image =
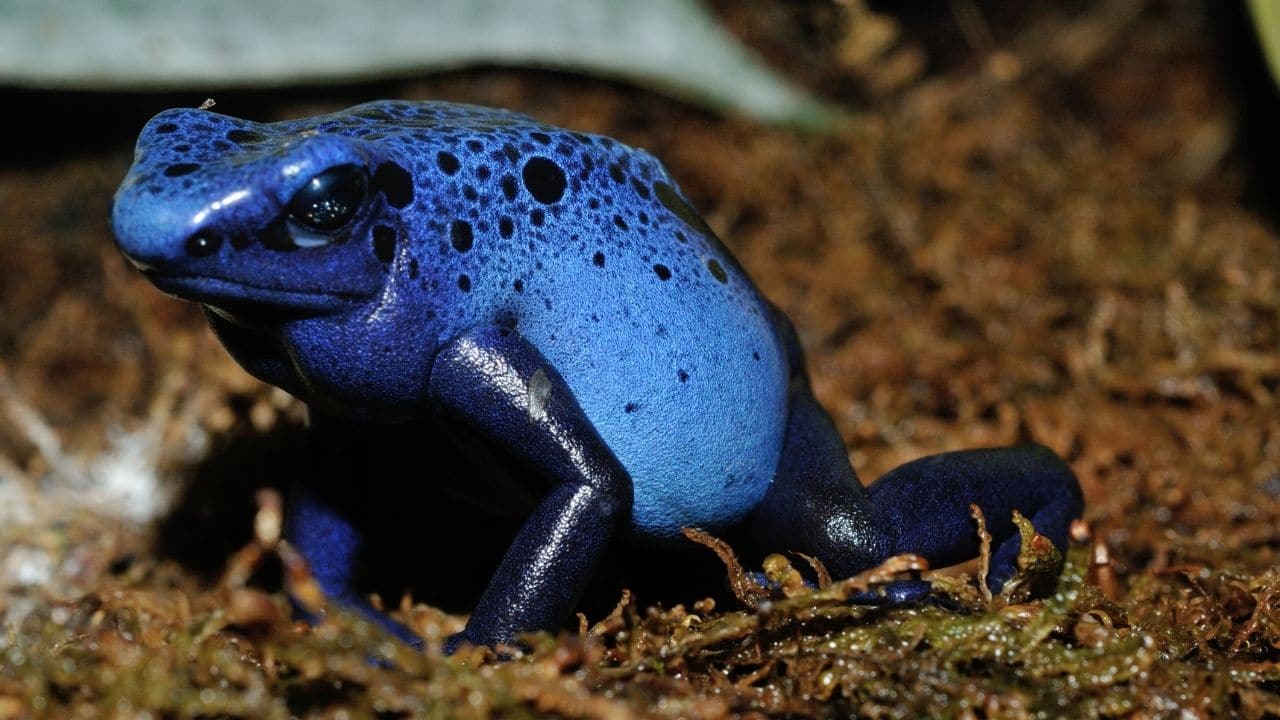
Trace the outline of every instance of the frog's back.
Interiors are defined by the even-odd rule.
[[[515,330],[537,347],[562,375],[595,427],[633,477],[633,530],[645,537],[673,537],[685,526],[718,527],[743,517],[761,498],[777,465],[787,409],[787,360],[764,299],[654,158],[608,138],[549,127],[517,114],[448,103],[384,102],[298,123],[294,131],[341,132],[389,146],[405,165],[414,184],[404,246],[397,248],[391,280],[401,312],[430,321],[441,342],[472,327],[495,324]]]

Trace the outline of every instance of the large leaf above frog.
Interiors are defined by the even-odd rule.
[[[0,82],[31,86],[94,89],[179,89],[200,86],[269,86],[360,79],[485,64],[549,67],[628,79],[708,106],[741,112],[774,121],[814,124],[825,114],[821,105],[759,61],[694,0],[461,0],[376,0],[365,3],[325,0],[297,3],[286,0],[195,0],[179,3],[162,0],[60,0],[0,0]]]

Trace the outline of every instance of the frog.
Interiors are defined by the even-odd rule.
[[[446,486],[457,499],[522,521],[464,626],[443,648],[509,645],[527,632],[561,627],[613,542],[664,548],[683,541],[684,528],[730,534],[756,546],[815,557],[835,577],[851,576],[897,554],[913,553],[940,567],[976,557],[979,542],[970,506],[982,509],[993,544],[987,583],[996,590],[1014,575],[1020,540],[1012,518],[1019,511],[1060,549],[1084,507],[1079,482],[1064,459],[1038,443],[944,452],[905,463],[864,487],[832,418],[814,397],[798,335],[783,311],[765,298],[659,160],[608,136],[554,127],[517,112],[444,101],[388,100],[301,119],[259,123],[190,107],[165,110],[145,124],[109,218],[118,249],[161,292],[200,305],[213,332],[244,371],[305,401],[316,451],[292,485],[285,532],[331,600],[362,611],[410,643],[422,640],[367,601],[353,579],[380,521],[372,500],[396,492],[374,469],[340,461],[343,443],[373,442],[410,460],[407,482]],[[900,581],[880,597],[908,603],[929,593],[926,580]]]

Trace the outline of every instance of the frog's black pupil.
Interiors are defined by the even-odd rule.
[[[293,197],[288,206],[289,219],[307,229],[319,232],[333,232],[341,229],[353,218],[365,198],[367,183],[366,171],[355,165],[341,165],[326,170],[312,177]]]

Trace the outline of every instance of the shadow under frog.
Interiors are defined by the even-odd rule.
[[[183,472],[183,491],[158,528],[158,552],[214,583],[226,569],[227,559],[252,539],[255,492],[266,487],[286,496],[310,453],[339,477],[361,478],[364,482],[339,487],[331,501],[353,507],[352,521],[368,539],[353,570],[351,585],[365,594],[378,594],[385,607],[396,607],[403,594],[449,612],[464,614],[476,605],[495,567],[519,530],[524,516],[516,506],[501,514],[470,496],[451,494],[448,485],[413,481],[424,455],[432,455],[431,465],[442,473],[468,474],[479,469],[464,455],[447,446],[439,456],[419,446],[406,453],[376,432],[359,439],[345,438],[339,443],[307,432],[301,423],[283,422],[266,434],[254,430],[245,422],[215,437],[209,455]],[[614,608],[625,587],[641,602],[687,603],[712,596],[721,606],[734,606],[723,564],[703,547],[655,548],[618,543],[610,549],[578,607],[594,622]],[[254,582],[271,590],[281,587],[280,567],[268,562],[255,576]],[[355,487],[375,485],[381,492],[356,498]]]

